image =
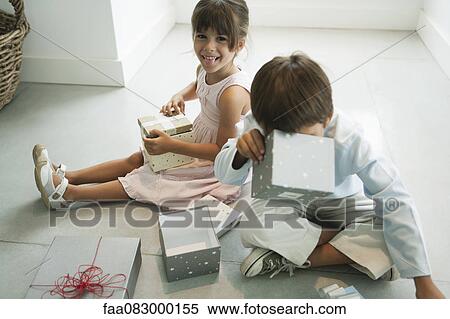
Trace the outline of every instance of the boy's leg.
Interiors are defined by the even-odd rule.
[[[104,183],[116,180],[118,177],[122,177],[134,170],[142,166],[144,162],[143,156],[141,152],[136,152],[126,158],[110,161],[86,168],[74,171],[68,171],[65,175],[71,185],[78,185],[92,183]],[[82,191],[86,193],[86,190]]]
[[[352,264],[355,263],[354,261],[339,251],[328,243],[321,245],[316,247],[312,253],[308,258],[311,264],[311,267],[318,267],[336,265]]]
[[[272,251],[284,257],[291,262],[297,265],[303,265],[319,243],[328,240],[334,236],[334,234],[323,232],[322,227],[307,220],[302,205],[293,201],[283,200],[273,200],[269,201],[254,199],[244,214],[248,220],[253,223],[245,223],[241,221],[240,230],[241,240],[244,247],[253,248],[260,248]],[[253,257],[251,253],[246,259],[249,263]]]
[[[311,263],[311,267],[318,267],[334,265],[350,264],[355,262],[349,258],[331,245],[328,242],[339,233],[339,231],[333,230],[327,230],[323,229],[318,242],[317,246],[308,258]]]
[[[394,272],[392,260],[384,240],[383,229],[383,221],[375,215],[375,207],[374,202],[362,195],[356,195],[346,199],[342,205],[335,205],[334,200],[323,200],[316,203],[308,213],[311,219],[320,221],[320,225],[329,224],[339,227],[343,225],[339,222],[344,222],[345,227],[337,234],[329,240],[328,244],[317,247],[310,256],[314,260],[310,260],[315,267],[320,266],[336,264],[336,261],[347,263],[358,270],[366,274],[373,279],[377,279],[383,276],[390,271]],[[325,260],[330,257],[332,260]]]

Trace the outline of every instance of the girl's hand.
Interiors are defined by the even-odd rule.
[[[164,154],[168,152],[172,152],[175,146],[175,140],[165,133],[161,131],[154,129],[150,133],[159,136],[154,138],[143,138],[144,146],[150,155],[159,155]]]
[[[185,103],[183,98],[180,94],[176,94],[171,98],[169,102],[164,105],[161,109],[160,113],[164,114],[166,116],[170,116],[177,115],[181,113],[185,114]]]
[[[253,160],[254,162],[258,162],[262,161],[265,152],[264,139],[263,135],[256,129],[254,129],[245,133],[238,139],[237,145],[237,150],[240,155],[245,158]]]

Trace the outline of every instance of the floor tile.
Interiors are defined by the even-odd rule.
[[[27,291],[30,284],[31,284],[36,273],[36,267],[40,265],[47,251],[48,247],[44,245],[34,245],[15,243],[0,242],[0,251],[1,255],[0,270],[0,298],[23,298]]]

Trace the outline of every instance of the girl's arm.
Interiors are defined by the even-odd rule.
[[[219,101],[219,107],[221,115],[217,137],[217,142],[208,144],[190,143],[173,139],[170,136],[158,131],[151,132],[160,136],[158,138],[148,139],[144,139],[147,149],[153,154],[161,154],[166,152],[170,152],[213,161],[223,146],[229,139],[236,136],[236,124],[239,122],[241,114],[249,109],[250,105],[250,97],[248,91],[241,87],[237,86],[231,86],[224,91]]]
[[[248,110],[250,106],[250,97],[248,91],[239,86],[231,86],[224,91],[219,101],[219,108],[221,112],[219,127],[215,144],[206,144],[190,143],[176,140],[173,152],[197,158],[214,161],[217,155],[220,151],[223,145],[231,138],[236,137],[237,133],[236,128],[236,124],[240,121],[240,117],[244,110]]]
[[[196,93],[197,85],[197,81],[193,81],[187,86],[183,89],[177,93],[162,107],[160,112],[165,115],[170,116],[175,115],[181,113],[185,114],[185,102],[188,101],[193,100],[198,98]],[[196,72],[197,78],[201,67],[199,64]]]

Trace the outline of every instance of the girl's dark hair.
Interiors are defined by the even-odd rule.
[[[257,73],[253,81],[251,89],[251,104],[252,112],[256,120],[268,134],[275,129],[293,133],[302,128],[319,123],[324,123],[327,118],[332,116],[333,112],[332,91],[328,77],[319,65],[305,54],[299,52],[287,57],[276,57],[261,68]]]
[[[195,7],[191,20],[193,36],[197,32],[203,32],[210,28],[211,28],[221,35],[226,35],[229,39],[229,49],[232,50],[237,47],[239,40],[246,37],[248,33],[249,23],[249,10],[245,1],[243,0],[200,0]]]

